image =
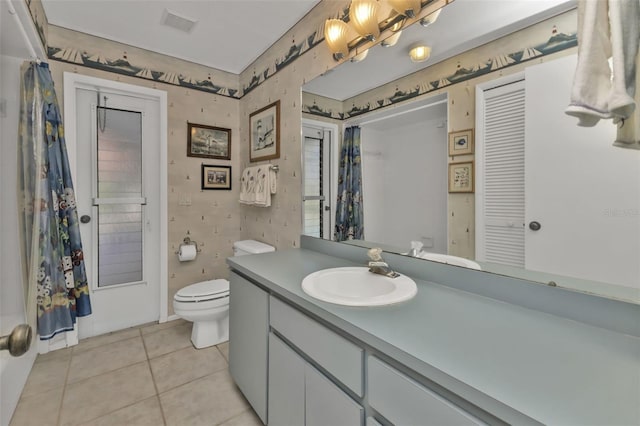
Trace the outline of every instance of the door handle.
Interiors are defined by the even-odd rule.
[[[88,215],[82,215],[80,218],[80,222],[84,224],[89,223],[91,221],[91,217]]]
[[[8,350],[12,356],[17,357],[22,355],[28,351],[32,340],[32,330],[30,326],[26,324],[22,324],[15,327],[9,335],[0,337],[0,350]]]
[[[535,221],[531,221],[529,224],[529,228],[534,231],[537,231],[541,229],[541,225],[539,222]]]

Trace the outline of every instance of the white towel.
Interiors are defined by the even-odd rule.
[[[608,99],[611,88],[611,73],[607,59],[611,56],[611,45],[609,39],[608,5],[606,1],[580,0],[578,6],[578,61],[571,93],[570,106],[565,110],[566,114],[577,117],[579,121],[578,126],[594,127],[600,119],[610,118]]]
[[[262,207],[267,207],[271,206],[271,195],[276,193],[277,186],[276,183],[276,173],[271,169],[271,165],[262,165],[247,168],[243,171],[241,180],[240,203]]]
[[[251,205],[255,203],[255,202],[256,168],[252,167],[247,167],[243,172],[241,176],[240,203],[247,204]]]
[[[627,119],[633,114],[636,104],[634,99],[636,82],[636,57],[638,50],[640,27],[640,6],[638,0],[579,0],[578,37],[579,41],[578,60],[572,89],[570,105],[565,112],[569,115],[579,117],[579,126],[594,126],[601,119],[612,118],[616,123]],[[608,64],[611,57],[611,66]]]
[[[617,137],[614,145],[620,147],[636,149],[640,149],[640,90],[636,89],[635,96],[636,108],[632,115],[626,120],[618,124]],[[640,82],[640,50],[636,57],[636,82]]]

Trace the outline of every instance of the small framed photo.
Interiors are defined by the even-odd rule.
[[[231,130],[223,128],[191,123],[188,123],[188,130],[187,157],[196,157],[227,160],[231,160]]]
[[[473,129],[464,130],[455,132],[449,132],[449,156],[463,155],[468,154],[474,154],[474,133]]]
[[[474,164],[473,160],[468,162],[449,163],[448,191],[450,193],[474,193]]]
[[[252,162],[280,158],[280,102],[279,100],[255,112],[250,115],[250,161]]]
[[[231,166],[223,166],[202,164],[201,189],[204,190],[231,190]]]

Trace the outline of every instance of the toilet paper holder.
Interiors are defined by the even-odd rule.
[[[175,254],[179,254],[180,252],[180,247],[188,245],[194,245],[196,248],[196,252],[199,253],[203,250],[202,249],[198,247],[198,243],[194,240],[193,240],[189,237],[185,237],[179,247]]]

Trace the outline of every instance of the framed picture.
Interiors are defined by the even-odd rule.
[[[449,166],[448,191],[450,193],[474,193],[474,165],[473,161],[468,162],[450,163]]]
[[[223,166],[202,164],[201,189],[204,190],[231,190],[231,166]]]
[[[250,115],[250,161],[252,162],[280,158],[280,102],[279,100],[255,112]]]
[[[229,160],[231,159],[231,130],[223,128],[191,123],[188,123],[188,130],[187,157],[196,157]]]
[[[449,156],[463,155],[468,154],[474,154],[474,134],[473,129],[461,130],[463,131],[453,132],[449,132]]]

